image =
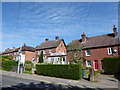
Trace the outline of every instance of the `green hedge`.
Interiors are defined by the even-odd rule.
[[[108,74],[114,74],[120,72],[120,56],[116,57],[107,57],[103,59],[103,62],[104,72]]]
[[[16,61],[3,61],[2,64],[2,69],[4,70],[11,71],[13,67],[18,65],[18,62]]]
[[[81,79],[82,71],[82,66],[79,64],[64,65],[59,65],[61,64],[57,65],[59,64],[55,65],[47,64],[49,65],[42,64],[40,65],[36,65],[36,73],[38,74],[50,76],[58,77],[71,79],[75,79],[76,80]]]

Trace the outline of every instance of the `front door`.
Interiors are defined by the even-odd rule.
[[[98,69],[98,60],[94,60],[94,66],[95,64],[94,68],[97,69]]]

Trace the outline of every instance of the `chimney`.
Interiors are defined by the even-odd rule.
[[[16,47],[13,47],[13,51],[15,48]]]
[[[84,32],[83,33],[81,36],[82,36],[82,42],[85,42],[86,40],[86,36]]]
[[[56,36],[55,39],[56,40],[58,40],[60,38]]]
[[[50,40],[47,38],[44,40],[47,42]]]
[[[118,33],[117,34],[117,29],[115,25],[113,25],[113,30],[115,37],[116,37]]]
[[[25,42],[23,46],[26,46]]]

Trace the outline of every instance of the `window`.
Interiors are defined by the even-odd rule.
[[[86,56],[90,56],[90,50],[86,50]]]
[[[65,58],[63,58],[63,62],[65,62]]]
[[[91,60],[87,60],[86,62],[86,66],[89,67],[91,67]]]
[[[43,54],[46,54],[46,50],[43,50]]]
[[[59,48],[58,53],[60,53],[60,49]]]
[[[49,49],[49,53],[52,53],[52,49]]]
[[[38,55],[40,55],[40,51],[38,51]]]
[[[113,48],[107,48],[108,52],[108,55],[112,55],[113,53]]]

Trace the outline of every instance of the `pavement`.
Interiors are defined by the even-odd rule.
[[[70,85],[68,86],[73,86],[81,88],[96,88],[100,90],[103,89],[108,89],[108,88],[113,90],[114,89],[118,90],[118,80],[113,77],[114,76],[105,75],[101,75],[100,77],[100,81],[98,82],[91,82],[83,79],[81,80],[75,80],[65,79],[53,77],[38,75],[33,74],[33,75],[21,73],[12,72],[4,71],[0,70],[0,74],[3,75],[7,75],[13,77],[24,79],[33,80],[41,82],[43,82],[51,84],[51,83],[54,84],[67,86]]]

